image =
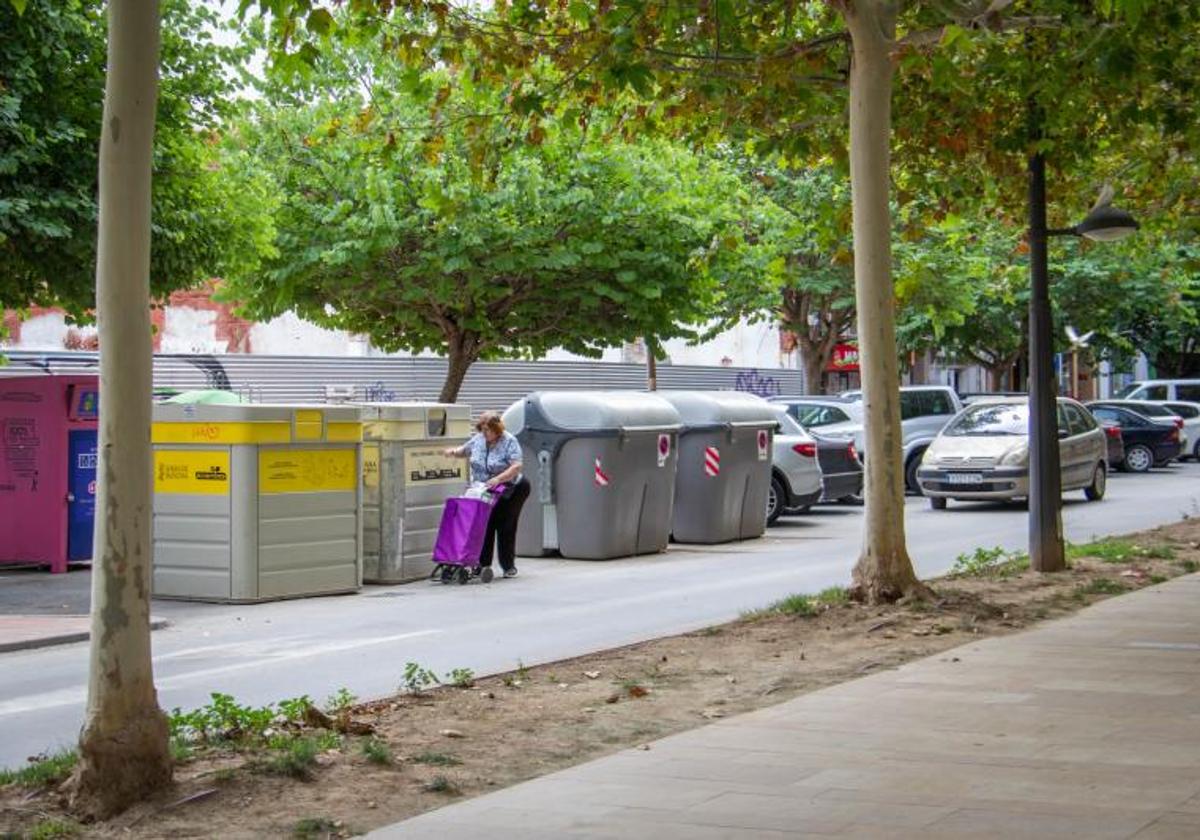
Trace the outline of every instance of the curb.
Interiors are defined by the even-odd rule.
[[[89,640],[91,631],[78,631],[76,632],[25,639],[13,642],[0,641],[0,653],[5,653],[38,649],[47,647],[64,645]],[[161,629],[170,624],[166,619],[152,617],[150,623],[151,631]]]

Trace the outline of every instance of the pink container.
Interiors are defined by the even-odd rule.
[[[95,506],[96,436],[99,405],[98,378],[93,375],[40,375],[0,377],[0,564],[47,564],[54,573],[66,572],[68,563],[91,560]]]

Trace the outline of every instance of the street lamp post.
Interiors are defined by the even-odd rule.
[[[1029,251],[1030,255],[1029,352],[1029,517],[1029,549],[1031,568],[1040,572],[1062,571],[1066,567],[1061,524],[1061,476],[1058,441],[1057,396],[1053,372],[1053,351],[1047,246],[1050,236],[1081,236],[1100,241],[1114,241],[1132,233],[1139,227],[1131,215],[1108,205],[1109,196],[1105,194],[1084,220],[1070,229],[1049,229],[1046,222],[1045,160],[1040,152],[1029,159]]]

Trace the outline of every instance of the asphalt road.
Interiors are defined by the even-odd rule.
[[[478,674],[494,673],[720,623],[788,594],[812,592],[847,582],[861,541],[862,509],[828,506],[805,516],[785,518],[761,540],[718,547],[674,546],[666,555],[602,562],[531,559],[521,561],[519,578],[466,586],[419,583],[396,587],[367,587],[361,594],[246,606],[227,606],[155,602],[153,612],[172,623],[154,634],[156,680],[163,708],[199,706],[215,691],[232,694],[242,702],[260,704],[306,694],[320,701],[342,686],[365,699],[394,691],[406,662],[413,661],[442,674],[454,668],[470,668]],[[0,655],[0,766],[16,765],[32,754],[75,741],[84,711],[87,659],[86,643]],[[1114,476],[1104,502],[1087,503],[1075,492],[1063,511],[1068,539],[1078,542],[1200,516],[1200,465],[1185,464],[1144,476]],[[906,522],[910,552],[922,577],[946,572],[958,554],[980,547],[1024,548],[1027,512],[1010,506],[953,504],[948,512],[933,512],[923,499],[908,499]],[[83,575],[59,585],[78,592]],[[52,605],[55,596],[42,591],[41,601]]]

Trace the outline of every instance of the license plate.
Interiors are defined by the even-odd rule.
[[[983,479],[982,475],[978,473],[948,473],[945,480],[949,484],[961,485],[982,483]]]

